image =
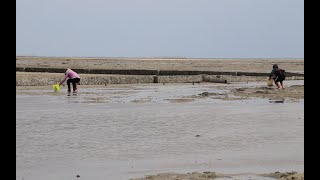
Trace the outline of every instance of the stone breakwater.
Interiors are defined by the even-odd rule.
[[[125,74],[121,73],[117,74],[106,74],[100,73],[92,74],[81,71],[78,71],[81,77],[81,81],[80,84],[87,85],[96,85],[119,84],[128,84],[151,83],[197,83],[206,82],[221,83],[238,82],[261,81],[266,81],[269,73],[260,73],[256,74],[250,73],[250,75],[243,75],[231,74],[219,72],[218,75],[213,75],[207,72],[197,72],[193,71],[189,72],[170,71],[170,74],[159,73],[158,75],[147,74],[143,75],[131,74]],[[44,71],[40,72],[36,72],[16,71],[16,86],[42,86],[51,85],[61,81],[64,75],[64,71],[58,72],[53,73]],[[304,76],[300,74],[294,76],[289,74],[286,79],[289,80],[303,80]],[[101,70],[100,72],[106,72]]]
[[[209,59],[196,59],[156,58],[97,58],[63,57],[40,57],[16,56],[16,86],[27,85],[33,86],[44,85],[50,85],[60,81],[63,77],[66,68],[71,68],[80,74],[81,78],[81,84],[88,85],[115,84],[155,83],[194,83],[205,82],[222,83],[237,82],[260,81],[265,81],[271,70],[273,64],[278,64],[281,68],[286,70],[287,80],[304,80],[304,59]]]
[[[245,72],[223,71],[189,71],[185,70],[181,71],[177,70],[148,70],[122,69],[81,69],[73,68],[76,72],[84,74],[108,74],[129,75],[157,75],[162,76],[183,75],[198,75],[202,74],[211,75],[222,75],[243,76],[268,76],[269,74],[270,73],[250,72]],[[16,71],[19,72],[38,72],[59,73],[63,73],[67,70],[64,68],[56,68],[34,67],[16,67]],[[301,77],[305,75],[301,73],[287,72],[286,71],[286,76],[288,77],[297,76]]]

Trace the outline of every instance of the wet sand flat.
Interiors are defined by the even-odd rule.
[[[273,86],[267,88],[265,79],[253,78],[249,82],[247,77],[227,84],[209,83],[182,83],[79,85],[79,92],[68,94],[64,85],[59,92],[53,92],[52,86],[16,86],[16,179],[52,180],[57,179],[65,180],[74,179],[152,179],[156,180],[187,179],[255,179],[259,180],[276,179],[304,179],[304,81],[289,78],[284,82],[286,89],[277,89]],[[67,57],[63,58],[45,57],[26,57],[16,56],[16,67],[86,68],[96,69],[188,70],[257,72],[270,73],[273,63],[289,72],[304,73],[304,59],[197,59],[175,58],[83,58]],[[33,81],[42,77],[56,81],[62,75],[58,73],[35,73],[17,72],[15,77],[19,80]]]

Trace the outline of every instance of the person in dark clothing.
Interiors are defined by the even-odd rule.
[[[273,79],[275,84],[277,87],[277,89],[281,89],[281,88],[285,89],[284,84],[283,86],[283,82],[285,79],[285,70],[278,68],[278,65],[276,64],[273,65],[273,70],[271,72],[269,76],[269,80]],[[279,84],[280,82],[280,86]]]

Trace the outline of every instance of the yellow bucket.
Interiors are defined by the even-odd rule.
[[[60,89],[60,88],[59,84],[54,84],[53,86],[54,92],[58,92]]]
[[[271,77],[270,81],[268,77],[267,82],[268,87],[269,86],[273,86],[273,79]]]

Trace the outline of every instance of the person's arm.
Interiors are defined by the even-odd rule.
[[[68,77],[68,74],[66,74],[64,78],[59,84],[59,86],[65,82]]]

